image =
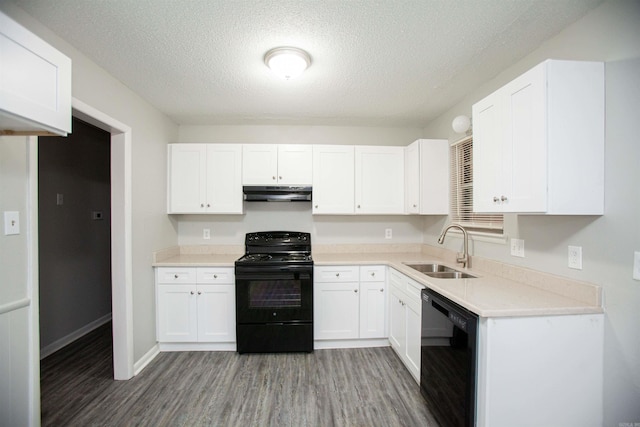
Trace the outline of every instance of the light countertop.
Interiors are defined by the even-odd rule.
[[[427,246],[418,251],[413,250],[404,252],[395,249],[391,251],[369,252],[362,251],[356,252],[322,250],[313,252],[314,265],[318,266],[341,265],[388,265],[426,287],[430,288],[482,317],[509,317],[603,313],[601,288],[591,283],[576,281],[542,272],[527,269],[480,258],[472,257],[472,268],[464,270],[477,277],[468,279],[444,279],[432,278],[409,267],[404,263],[439,263],[461,270],[461,266],[457,265],[449,252]],[[215,250],[195,249],[185,250],[178,248],[155,252],[153,267],[232,267],[242,252],[236,248],[229,253],[219,253]]]

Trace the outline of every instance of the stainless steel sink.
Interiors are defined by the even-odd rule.
[[[470,274],[441,264],[433,263],[426,263],[424,264],[404,264],[410,267],[419,272],[435,278],[450,279],[475,278],[477,277]]]

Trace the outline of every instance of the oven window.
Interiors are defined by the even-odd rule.
[[[251,281],[249,285],[249,308],[298,308],[302,306],[301,280],[259,280],[257,281]]]

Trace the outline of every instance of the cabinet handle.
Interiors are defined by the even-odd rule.
[[[339,277],[340,273],[336,273],[336,277]]]
[[[362,207],[359,205],[357,205],[357,208],[359,209]]]
[[[358,289],[354,289],[354,292],[357,293],[358,293]]]
[[[272,180],[274,180],[275,182],[276,178],[275,176],[274,176],[272,176]]]
[[[193,295],[194,295],[194,291],[190,291],[190,294]]]
[[[277,177],[280,179],[278,180],[282,180],[283,179],[282,176]]]
[[[215,274],[213,275],[214,279],[217,279],[219,277]]]
[[[201,207],[204,207],[204,204],[201,204]]]
[[[506,202],[508,200],[506,196],[502,195],[500,199],[502,202]]]
[[[318,207],[318,205],[315,205],[316,210]]]
[[[207,203],[207,207],[210,207],[210,205],[211,204]]]
[[[500,199],[496,196],[493,197],[493,202],[496,203],[500,201]]]
[[[372,277],[375,277],[375,272],[372,272],[370,273]]]
[[[381,287],[380,292],[384,292],[384,288],[382,288]]]
[[[415,208],[418,206],[415,204],[413,204],[413,207]]]
[[[200,291],[198,291],[197,294],[200,295],[203,293]]]
[[[174,279],[178,279],[179,276],[176,274],[174,274]]]

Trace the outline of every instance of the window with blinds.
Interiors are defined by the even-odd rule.
[[[486,214],[473,212],[473,136],[468,136],[452,144],[450,150],[450,170],[451,188],[450,206],[451,222],[458,224],[473,232],[477,232],[495,234],[503,234],[503,214]]]

